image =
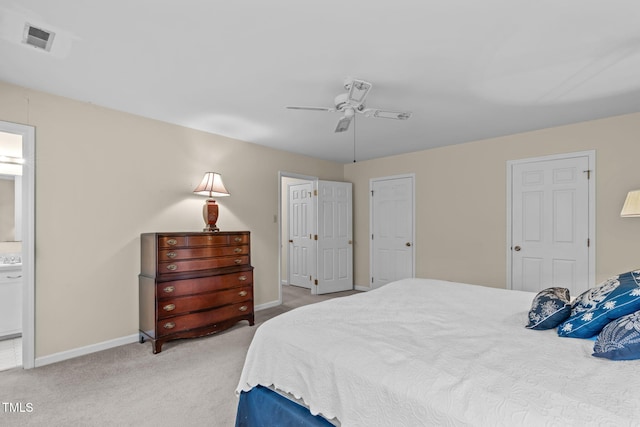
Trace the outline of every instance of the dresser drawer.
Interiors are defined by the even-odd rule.
[[[215,246],[245,244],[249,244],[249,236],[246,234],[214,234],[192,235],[180,235],[158,236],[158,248],[162,249],[184,247]]]
[[[201,258],[249,254],[249,246],[245,245],[238,246],[206,247],[174,249],[164,249],[158,251],[158,260],[161,262],[166,261]]]
[[[205,310],[212,308],[238,303],[245,301],[251,301],[253,297],[252,286],[246,286],[215,292],[160,300],[158,302],[158,318],[162,319],[190,312]]]
[[[202,312],[193,313],[162,320],[157,322],[157,333],[160,337],[209,325],[231,319],[235,317],[241,316],[253,310],[253,305],[252,301],[246,301],[244,302],[235,304]]]
[[[239,255],[241,256],[208,258],[187,260],[182,260],[158,263],[158,275],[160,276],[174,273],[189,272],[235,266],[249,265],[249,257],[246,255]]]
[[[172,298],[182,296],[215,291],[253,284],[253,272],[249,270],[240,272],[221,275],[164,282],[157,283],[157,298]]]

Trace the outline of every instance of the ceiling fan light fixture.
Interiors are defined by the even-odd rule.
[[[346,108],[344,112],[344,117],[347,118],[351,119],[355,114],[355,112],[354,108]]]
[[[341,111],[347,104],[348,106],[348,95],[347,93],[343,93],[338,95],[334,98],[334,102],[336,110]]]
[[[348,92],[338,94],[334,100],[335,108],[303,106],[287,106],[288,109],[339,112],[344,114],[339,120],[334,132],[338,133],[347,131],[351,121],[355,121],[356,113],[364,115],[366,117],[376,117],[399,120],[407,120],[412,116],[412,112],[390,111],[372,108],[366,108],[364,101],[368,93],[372,87],[372,84],[363,80],[345,80],[345,88]],[[355,132],[355,122],[354,124],[354,134]]]

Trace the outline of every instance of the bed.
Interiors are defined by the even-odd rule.
[[[613,426],[640,425],[640,360],[618,361],[592,356],[595,340],[559,337],[556,329],[536,330],[526,328],[535,293],[508,290],[428,279],[405,279],[369,292],[304,306],[269,320],[259,327],[250,346],[236,392],[239,396],[236,426],[339,425],[345,426],[499,426],[584,425]],[[289,408],[299,409],[300,414],[289,414]]]

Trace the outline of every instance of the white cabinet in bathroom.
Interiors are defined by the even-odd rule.
[[[22,334],[22,267],[14,265],[8,266],[4,265],[0,265],[0,339],[17,335]]]

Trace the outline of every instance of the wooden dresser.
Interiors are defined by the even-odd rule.
[[[253,268],[250,261],[250,231],[241,232],[145,233],[141,235],[141,272],[139,276],[139,301],[140,343],[148,339],[152,341],[153,353],[159,353],[164,342],[176,339],[205,336],[228,328],[242,320],[248,320],[250,325],[254,325],[253,282]]]

